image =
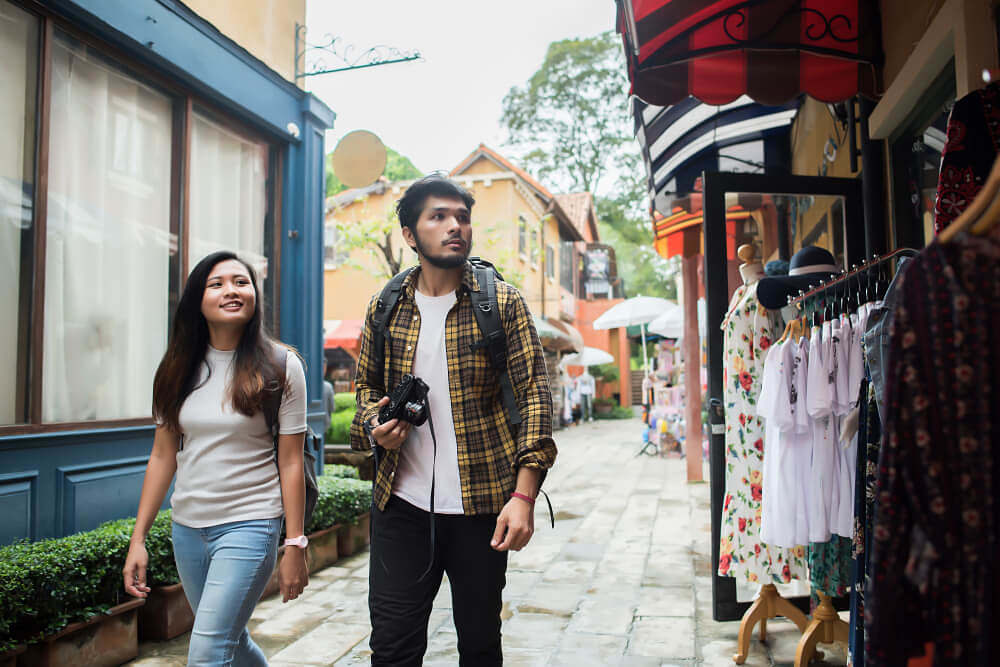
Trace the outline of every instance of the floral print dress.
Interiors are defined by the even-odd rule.
[[[762,481],[765,431],[763,420],[757,413],[757,401],[762,385],[764,360],[775,334],[771,316],[759,303],[756,297],[756,283],[738,287],[732,301],[733,305],[723,322],[725,360],[724,395],[726,418],[726,486],[722,516],[719,575],[732,577],[744,583],[781,584],[805,576],[805,547],[790,549],[765,545],[760,539],[760,526],[762,507]]]

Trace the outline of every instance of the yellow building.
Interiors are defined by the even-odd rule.
[[[534,178],[492,149],[481,144],[449,174],[477,199],[473,209],[473,253],[495,263],[507,281],[520,288],[535,316],[575,323],[581,288],[578,269],[584,244],[598,241],[597,221],[590,193],[554,195]],[[404,243],[398,223],[393,217],[394,204],[413,181],[379,182],[369,187],[348,191],[327,200],[326,225],[324,318],[330,336],[336,321],[361,320],[372,295],[381,289],[391,275],[382,248],[391,248],[393,258],[401,258],[401,268],[417,263],[415,253]],[[370,238],[370,247],[345,254],[341,240],[343,225],[364,224],[369,229],[382,222],[384,228]]]

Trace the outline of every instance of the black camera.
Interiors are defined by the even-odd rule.
[[[393,419],[399,419],[410,423],[416,426],[420,426],[426,421],[428,416],[427,397],[429,389],[426,383],[419,378],[409,374],[405,374],[399,384],[389,396],[389,403],[381,408],[379,412],[379,423],[383,424]]]

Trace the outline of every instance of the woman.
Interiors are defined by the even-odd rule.
[[[147,553],[143,542],[176,472],[176,482],[172,496],[174,556],[183,586],[195,615],[188,656],[188,665],[267,665],[265,655],[249,636],[246,625],[274,569],[283,516],[287,545],[278,572],[283,602],[296,598],[308,583],[303,532],[304,499],[303,464],[306,398],[304,371],[297,355],[280,347],[263,331],[259,289],[254,271],[232,252],[217,252],[200,261],[191,273],[178,305],[169,346],[154,377],[153,412],[157,426],[123,576],[127,593],[144,598],[150,590],[146,583]],[[286,379],[280,406],[277,462],[262,406],[267,379],[279,377],[272,359],[286,357]]]

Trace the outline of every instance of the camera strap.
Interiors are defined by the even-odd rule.
[[[435,500],[436,464],[436,452],[437,448],[429,397],[426,398],[427,422],[431,433],[433,450],[432,461],[432,472],[430,498],[430,541],[429,560],[427,568],[417,581],[422,581],[432,571],[435,557],[436,539]]]

